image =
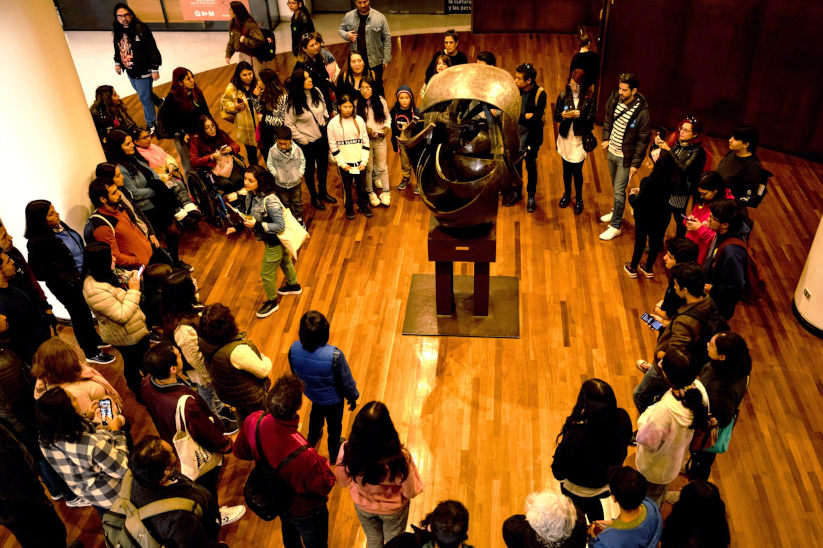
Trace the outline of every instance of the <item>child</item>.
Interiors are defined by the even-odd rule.
[[[338,101],[338,114],[328,123],[328,140],[331,153],[339,168],[344,191],[346,216],[350,220],[355,218],[351,186],[355,185],[358,196],[358,211],[367,218],[373,215],[368,206],[367,195],[365,191],[364,174],[369,162],[369,143],[366,125],[363,119],[355,114],[353,98],[348,94],[342,94]]]
[[[411,175],[411,163],[405,148],[399,146],[398,139],[402,131],[411,120],[416,117],[418,113],[414,102],[414,96],[410,87],[406,84],[399,86],[396,96],[396,102],[390,111],[392,135],[391,140],[393,150],[400,155],[401,171],[402,178],[397,188],[401,190],[405,189]],[[415,188],[414,193],[419,195],[419,188]]]
[[[370,154],[365,179],[366,192],[372,206],[376,207],[381,204],[387,208],[390,204],[390,188],[387,165],[387,150],[385,137],[390,127],[389,109],[385,99],[377,91],[380,87],[371,76],[363,76],[359,91],[360,96],[357,101],[357,115],[365,120],[369,139]],[[373,188],[382,189],[379,200]]]
[[[305,157],[301,149],[293,142],[291,129],[286,126],[280,126],[275,129],[276,146],[270,148],[266,164],[276,183],[276,193],[283,205],[291,210],[296,219],[303,225],[303,210],[301,193],[302,189],[300,184],[306,167]]]

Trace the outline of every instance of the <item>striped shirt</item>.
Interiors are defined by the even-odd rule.
[[[118,496],[121,481],[128,469],[128,451],[124,433],[119,431],[98,430],[93,432],[83,432],[79,441],[73,442],[62,440],[56,441],[54,445],[48,446],[41,444],[41,449],[46,460],[63,479],[74,494],[87,500],[94,506],[107,509],[111,507]]]
[[[640,100],[636,100],[630,110],[626,113],[627,107],[622,101],[618,101],[613,114],[613,124],[609,139],[609,152],[618,157],[624,157],[622,147],[623,138],[627,124],[638,108],[640,104]]]

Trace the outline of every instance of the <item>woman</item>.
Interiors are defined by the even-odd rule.
[[[707,352],[710,361],[701,369],[699,379],[708,393],[709,407],[720,428],[732,428],[738,410],[747,391],[752,365],[752,361],[746,341],[737,333],[730,331],[724,331],[713,336],[707,344]],[[688,471],[689,477],[708,480],[717,453],[709,451],[692,451]]]
[[[378,87],[375,81],[370,75],[362,79],[357,104],[357,116],[365,121],[369,142],[369,159],[365,177],[365,188],[372,206],[382,205],[386,207],[390,206],[390,181],[387,164],[387,149],[386,136],[391,128],[388,105],[384,97],[377,93]],[[382,189],[379,200],[374,191],[375,188]]]
[[[439,73],[448,68],[452,66],[452,59],[447,55],[441,53],[435,57],[434,61],[435,65],[435,74]],[[428,86],[428,80],[421,88],[420,97],[422,101]]]
[[[338,166],[344,191],[346,217],[350,220],[354,219],[354,207],[352,195],[352,186],[355,186],[358,197],[358,211],[367,218],[373,215],[367,204],[368,195],[365,188],[365,178],[364,174],[369,162],[368,135],[365,121],[355,114],[354,102],[351,96],[345,94],[340,97],[338,108],[339,114],[333,118],[329,124],[329,132],[328,139],[330,151]]]
[[[107,347],[95,329],[93,317],[83,297],[82,288],[83,257],[84,243],[82,237],[63,222],[51,203],[45,200],[36,200],[27,204],[25,211],[26,225],[25,236],[27,240],[28,262],[37,279],[45,282],[48,289],[64,306],[69,314],[76,339],[87,359],[91,363],[109,364],[116,358],[100,351]]]
[[[407,524],[410,499],[423,492],[423,483],[410,453],[402,446],[386,405],[377,401],[371,401],[360,410],[355,418],[349,438],[341,447],[334,469],[335,476],[340,486],[349,486],[356,513],[365,532],[368,548],[379,548],[405,530]]]
[[[263,88],[261,82],[256,77],[251,65],[247,61],[242,61],[237,64],[234,74],[221,99],[222,117],[230,121],[234,120],[237,140],[245,146],[249,164],[257,164],[258,160],[255,136],[258,122],[259,100]]]
[[[182,261],[179,256],[179,240],[180,234],[174,218],[174,211],[181,207],[175,195],[140,156],[136,154],[136,148],[132,137],[118,129],[109,133],[105,148],[106,158],[109,163],[117,165],[123,177],[123,185],[132,203],[144,213],[154,229],[162,233],[168,250],[175,265],[193,271],[191,265]]]
[[[135,90],[143,107],[147,129],[152,133],[156,120],[155,105],[163,102],[152,91],[153,82],[159,78],[159,68],[162,58],[150,29],[137,17],[132,9],[125,3],[120,2],[114,5],[113,35],[115,70],[118,75],[125,69],[132,86]]]
[[[662,373],[670,389],[657,402],[647,408],[638,419],[636,467],[638,471],[649,481],[647,495],[661,507],[669,485],[679,474],[693,436],[695,428],[705,428],[708,417],[708,397],[702,384],[696,377],[688,357],[682,352],[676,349],[668,349],[662,360]]]
[[[314,84],[321,93],[330,118],[334,115],[333,111],[335,98],[332,94],[333,87],[332,78],[337,68],[334,58],[328,51],[323,48],[323,39],[319,32],[311,32],[303,35],[301,39],[301,49],[294,70],[302,69],[310,75]]]
[[[261,64],[254,55],[254,50],[263,44],[264,37],[257,22],[249,13],[245,5],[238,1],[232,1],[229,5],[230,16],[229,29],[229,37],[226,49],[226,64],[231,64],[231,58],[236,51],[239,55],[239,61],[244,61],[250,65]],[[255,68],[258,72],[260,67]]]
[[[698,546],[702,548],[727,548],[731,543],[730,534],[726,514],[725,505],[716,486],[711,481],[695,480],[684,486],[679,500],[673,505],[672,510],[665,522],[661,538],[661,548],[676,548]]]
[[[304,176],[311,198],[311,202],[314,208],[321,211],[326,209],[324,202],[336,205],[337,201],[326,192],[329,144],[326,132],[327,110],[324,98],[319,89],[315,87],[313,77],[303,69],[297,67],[287,81],[288,97],[284,124],[291,129],[294,140],[305,154],[306,166]],[[315,186],[315,172],[317,177],[317,186]]]
[[[599,55],[595,52],[591,51],[591,38],[582,30],[578,40],[578,45],[579,51],[573,56],[570,65],[569,72],[570,78],[576,69],[583,70],[581,86],[585,93],[593,93],[594,88],[599,74]]]
[[[314,32],[315,28],[312,20],[303,0],[287,0],[287,7],[292,10],[293,13],[290,24],[292,43],[292,52],[295,57],[299,57],[300,47],[300,40],[304,34]]]
[[[682,220],[687,229],[686,237],[698,245],[699,252],[697,262],[700,265],[704,264],[707,252],[716,234],[709,226],[710,206],[711,202],[726,199],[734,199],[733,195],[720,175],[712,170],[701,173],[697,187],[698,197],[690,215]]]
[[[172,85],[164,103],[162,124],[164,130],[168,136],[173,137],[176,149],[181,161],[181,165],[186,176],[191,172],[191,166],[189,152],[189,142],[190,136],[198,131],[200,116],[205,114],[211,116],[208,105],[202,92],[196,84],[193,74],[187,68],[179,67],[173,70]]]
[[[286,88],[275,71],[270,69],[264,69],[259,73],[262,89],[259,100],[260,116],[258,127],[258,135],[257,143],[263,158],[267,160],[269,151],[276,141],[275,132],[276,128],[284,125],[288,94]]]
[[[105,139],[109,131],[116,129],[127,131],[132,127],[136,127],[136,124],[130,116],[121,101],[121,99],[112,86],[108,85],[102,85],[97,88],[95,92],[95,100],[91,106],[90,110],[101,144],[105,144]]]
[[[115,415],[121,415],[122,407],[122,399],[105,377],[92,367],[81,364],[75,348],[58,337],[53,337],[42,344],[35,353],[32,366],[32,374],[36,379],[34,398],[38,399],[51,388],[58,387],[63,389],[75,399],[77,412],[97,425],[103,425],[98,402],[102,399],[107,398],[112,400],[112,410]]]
[[[260,273],[266,295],[266,300],[256,314],[258,318],[268,317],[279,308],[279,295],[298,294],[302,292],[291,257],[276,235],[285,231],[285,221],[282,202],[277,198],[274,178],[264,167],[256,165],[246,169],[244,180],[245,189],[248,193],[245,197],[243,212],[248,216],[244,222],[245,226],[253,231],[256,237],[264,242],[264,250]],[[278,268],[282,269],[285,276],[285,285],[278,290],[276,278]]]
[[[177,346],[187,367],[185,372],[199,394],[206,402],[211,410],[221,417],[227,436],[237,431],[234,414],[216,396],[206,361],[200,350],[198,332],[201,312],[203,308],[199,301],[195,282],[185,270],[178,269],[171,273],[164,282],[162,292],[163,313],[162,320],[162,329],[164,337]]]
[[[45,392],[35,403],[35,415],[40,438],[40,446],[45,458],[63,479],[72,492],[94,506],[100,515],[112,506],[119,495],[120,484],[128,469],[128,452],[125,434],[121,430],[125,419],[119,414],[105,426],[96,427],[76,410],[76,399],[60,387],[55,387]]]
[[[114,259],[108,244],[101,242],[94,242],[86,246],[84,257],[85,278],[83,284],[83,295],[89,307],[97,318],[102,339],[111,344],[121,353],[124,363],[124,374],[128,386],[135,395],[139,394],[143,356],[149,348],[149,332],[145,322],[145,317],[139,306],[141,298],[140,279],[135,270],[126,274],[125,286],[114,270]]]
[[[596,101],[590,91],[580,91],[587,89],[582,86],[583,78],[582,71],[576,71],[570,78],[564,91],[560,93],[557,99],[554,114],[555,121],[559,123],[557,142],[557,150],[562,159],[564,192],[558,204],[560,208],[567,208],[571,201],[571,183],[574,178],[575,194],[574,214],[579,215],[583,212],[582,190],[583,180],[583,167],[587,154],[583,147],[583,136],[591,132],[594,126],[596,110]]]
[[[368,68],[361,54],[355,51],[351,51],[346,62],[346,67],[337,77],[335,87],[337,97],[347,94],[353,97],[359,96],[360,85],[364,78],[369,76],[374,80],[374,72]]]
[[[240,334],[234,318],[229,308],[219,303],[214,303],[204,308],[200,324],[201,337],[200,342],[201,350],[209,365],[215,389],[221,400],[237,409],[238,421],[241,425],[249,414],[266,408],[266,396],[271,383],[268,377],[272,368],[272,361],[260,352],[252,342]]]
[[[611,466],[622,464],[626,457],[632,431],[632,424],[628,414],[624,409],[618,408],[613,390],[606,382],[599,379],[589,379],[583,383],[571,414],[567,418],[557,438],[559,443],[555,452],[552,467],[553,476],[561,482],[561,492],[567,496],[583,511],[590,522],[604,518],[601,500],[609,496],[608,471]]]
[[[512,515],[504,521],[502,530],[503,540],[508,548],[582,548],[586,546],[586,521],[583,513],[567,496],[550,490],[528,494],[525,503],[525,514]]]

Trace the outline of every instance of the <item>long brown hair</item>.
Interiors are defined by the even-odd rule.
[[[42,380],[48,385],[77,381],[82,371],[79,355],[74,347],[58,337],[52,337],[41,344],[33,356],[32,374],[37,378]]]

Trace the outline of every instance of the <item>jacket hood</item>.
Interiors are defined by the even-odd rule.
[[[278,155],[285,159],[294,157],[296,149],[299,147],[293,139],[292,141],[290,151],[289,150],[290,155],[288,157],[278,146],[277,148],[276,142],[273,148],[271,149],[275,150]]]
[[[686,408],[683,403],[676,399],[672,393],[672,398],[663,398],[660,400],[660,404],[666,406],[666,407],[675,421],[681,426],[687,428],[691,425],[694,419],[694,415],[692,411]]]

